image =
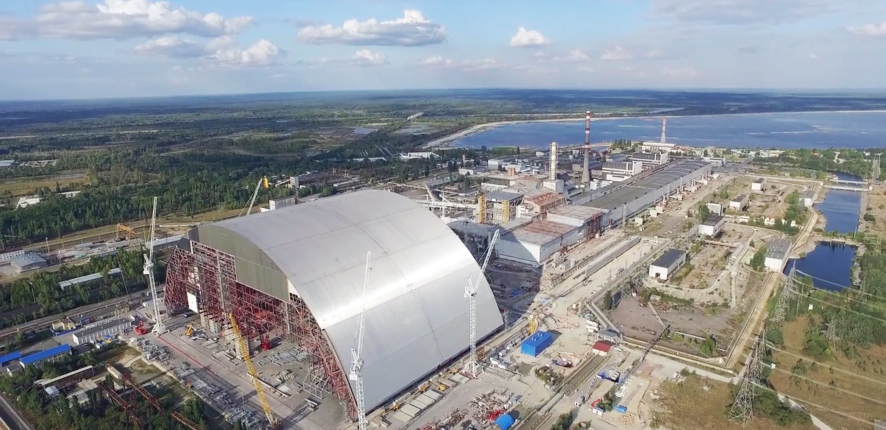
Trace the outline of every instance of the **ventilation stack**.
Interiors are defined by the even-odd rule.
[[[585,134],[584,157],[584,161],[582,173],[582,183],[586,184],[590,182],[589,160],[590,154],[590,132],[591,112],[586,110],[586,125]]]
[[[666,118],[667,117],[663,118],[662,129],[661,139],[661,143],[666,143]]]
[[[556,141],[551,143],[550,166],[550,177],[549,179],[553,181],[557,179],[556,177],[556,173],[558,162],[557,145]]]

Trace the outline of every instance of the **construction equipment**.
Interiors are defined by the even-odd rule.
[[[153,197],[153,207],[150,232],[150,240],[147,252],[144,256],[145,260],[144,271],[149,283],[154,311],[154,321],[153,332],[159,335],[163,334],[165,330],[161,320],[159,304],[154,276],[153,249],[154,251],[155,233],[157,206],[157,197]]]
[[[472,281],[469,277],[464,296],[469,299],[470,313],[469,318],[470,322],[469,324],[470,356],[466,368],[469,374],[473,377],[477,377],[479,364],[477,355],[476,334],[476,297],[480,279],[484,274],[489,262],[496,243],[500,235],[500,230],[496,230],[487,248],[485,258],[476,281]]]
[[[263,186],[266,190],[268,187],[268,181],[266,176],[262,176],[264,177],[260,178],[255,188],[248,207],[245,214],[246,216],[250,215],[259,191]],[[240,216],[243,216],[242,212]]]
[[[363,361],[362,357],[365,326],[366,296],[371,260],[371,252],[367,252],[364,277],[363,294],[361,298],[361,311],[358,329],[356,336],[356,348],[352,348],[352,361],[349,375],[349,379],[355,382],[355,388],[354,392],[357,410],[358,430],[366,430],[367,426],[365,414],[364,384],[362,371]]]
[[[266,334],[266,336],[262,338],[261,346],[263,351],[268,351],[272,349],[273,347],[272,343],[270,342],[270,338]]]
[[[144,323],[145,322],[141,321],[135,326],[134,330],[137,334],[142,335],[147,334],[150,330],[144,327]]]
[[[194,328],[192,324],[190,324],[187,326],[186,335],[188,337],[192,336],[193,332],[194,332]]]
[[[535,333],[538,329],[538,322],[539,324],[538,317],[534,314],[533,314],[529,316],[529,323],[528,327],[529,335],[531,335]]]
[[[238,341],[242,357],[247,366],[248,372],[251,378],[261,405],[269,423],[269,427],[274,429],[279,428],[279,423],[274,415],[272,410],[263,391],[262,383],[260,381],[257,373],[252,363],[250,356],[250,351],[248,343],[242,335],[233,312],[229,316],[233,332]]]
[[[132,228],[123,224],[117,224],[117,229],[116,233],[117,235],[117,240],[120,240],[120,234],[121,232],[125,233],[126,240],[130,240],[137,238],[136,231]]]

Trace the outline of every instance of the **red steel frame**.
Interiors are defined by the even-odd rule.
[[[295,342],[304,350],[312,354],[314,360],[328,375],[329,391],[347,406],[348,412],[352,418],[356,416],[356,407],[346,375],[328,340],[304,301],[298,296],[290,294],[288,303],[237,281],[235,260],[233,256],[200,243],[191,241],[192,253],[176,247],[167,263],[167,284],[165,292],[166,307],[171,311],[188,307],[187,292],[196,296],[200,313],[223,327],[227,325],[228,313],[233,313],[238,322],[242,322],[241,330],[247,339],[260,341],[264,335],[274,334]]]

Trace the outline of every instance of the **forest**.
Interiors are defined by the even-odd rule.
[[[788,166],[822,172],[840,172],[864,178],[870,178],[872,170],[871,160],[866,160],[863,152],[850,149],[844,149],[836,150],[832,148],[823,151],[806,149],[798,149],[785,151],[777,157],[769,158],[756,157],[753,161],[755,164],[766,165],[776,164],[784,166]],[[886,180],[886,173],[880,177]]]
[[[36,430],[121,430],[125,429],[152,430],[183,430],[187,428],[165,415],[162,415],[146,400],[140,396],[128,396],[128,401],[141,421],[141,425],[135,424],[124,410],[95,390],[88,392],[88,403],[81,407],[63,395],[52,399],[34,382],[42,378],[51,378],[80,368],[84,366],[98,364],[95,353],[91,351],[86,353],[69,356],[55,362],[25,367],[22,371],[0,378],[0,390],[26,418]],[[160,404],[168,411],[176,410],[188,419],[204,429],[208,428],[203,402],[198,399],[188,399],[178,407],[178,402],[169,388],[161,388],[155,394]],[[109,386],[114,386],[108,375],[103,383]]]

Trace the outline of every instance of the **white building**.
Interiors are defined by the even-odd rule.
[[[620,182],[629,178],[642,172],[643,167],[643,163],[639,161],[622,161],[620,162],[607,162],[603,164],[602,172],[606,180]]]
[[[803,193],[802,200],[804,207],[809,208],[813,207],[814,203],[814,191],[810,189],[811,190],[808,190]]]
[[[720,216],[724,214],[725,212],[724,208],[723,208],[722,204],[716,203],[706,203],[706,205],[709,211],[712,215]]]
[[[649,276],[654,279],[661,281],[665,281],[671,277],[675,273],[687,262],[687,252],[675,249],[669,249],[665,254],[650,265],[649,270]]]
[[[126,332],[132,328],[132,321],[125,317],[123,318],[115,318],[101,321],[77,331],[73,333],[73,342],[77,345],[112,339],[121,334]]]
[[[775,239],[767,242],[766,245],[765,266],[767,270],[780,273],[782,272],[787,261],[792,244],[790,239],[785,238],[783,239]]]
[[[724,157],[703,157],[704,160],[710,163],[715,166],[721,167],[726,165],[728,160]]]
[[[33,205],[39,204],[43,200],[38,196],[32,196],[28,197],[22,197],[18,200],[17,204],[17,208],[24,208]]]
[[[630,156],[630,160],[642,163],[644,168],[649,168],[667,163],[668,161],[668,152],[651,152],[649,153],[635,153]]]
[[[676,145],[671,143],[654,142],[650,141],[651,142],[643,142],[641,149],[646,152],[659,151],[669,152],[673,151]]]
[[[755,179],[751,186],[752,191],[758,191],[762,192],[764,190],[765,184],[765,179],[761,178]]]
[[[733,210],[740,211],[745,210],[749,203],[749,199],[747,195],[739,195],[734,198],[730,201],[729,208]]]
[[[404,154],[400,154],[401,159],[407,160],[412,159],[429,159],[438,157],[438,155],[432,152],[409,152]]]
[[[723,216],[709,216],[698,226],[698,232],[700,235],[704,235],[712,237],[717,236],[722,230],[725,225],[726,221]]]

